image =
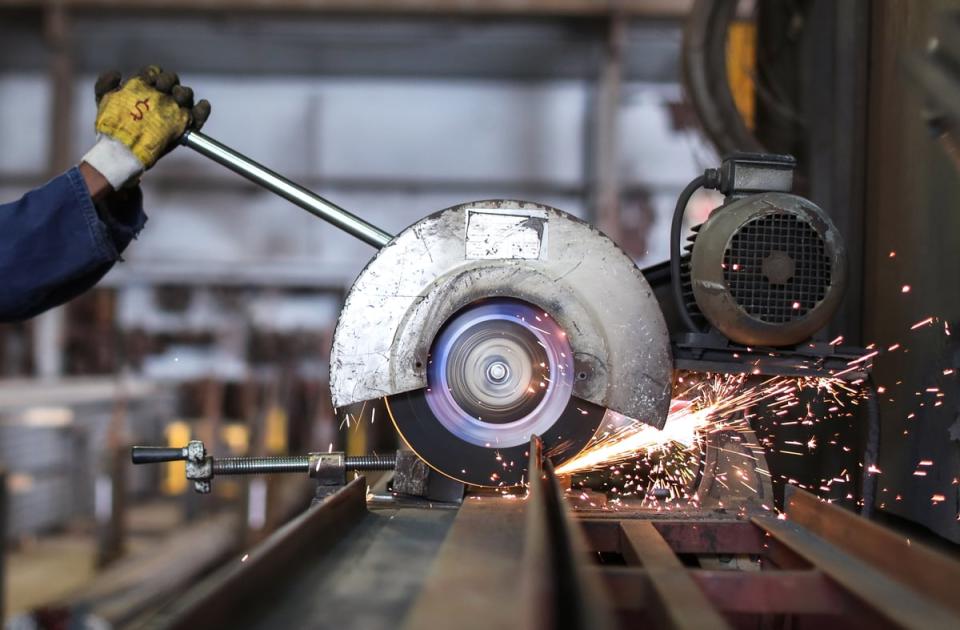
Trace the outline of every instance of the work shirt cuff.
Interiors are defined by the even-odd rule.
[[[94,205],[79,169],[75,167],[68,171],[68,176],[72,185],[82,199],[81,206],[98,246],[102,248],[107,260],[117,260],[122,252],[144,227],[147,218],[142,206],[142,192],[139,187],[128,187],[109,194],[106,199]]]

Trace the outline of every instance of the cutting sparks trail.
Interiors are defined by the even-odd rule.
[[[717,431],[732,430],[749,430],[747,410],[762,402],[767,408],[785,410],[801,403],[797,394],[804,390],[813,389],[841,404],[838,395],[842,392],[856,395],[857,391],[842,379],[825,377],[773,377],[759,383],[749,381],[747,375],[723,375],[711,374],[680,391],[675,397],[662,431],[641,422],[615,414],[606,431],[601,433],[579,454],[558,467],[557,474],[567,475],[604,469],[620,463],[633,462],[663,451],[678,449],[682,451],[694,449],[703,438]]]

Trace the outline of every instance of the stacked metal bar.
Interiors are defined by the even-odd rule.
[[[531,444],[527,495],[470,494],[455,514],[430,503],[384,507],[364,502],[364,481],[359,478],[294,521],[238,561],[195,588],[149,627],[227,626],[274,627],[280,622],[298,627],[429,628],[483,629],[498,628],[771,628],[960,628],[960,602],[953,593],[960,577],[960,564],[802,491],[791,488],[786,497],[786,517],[707,510],[673,513],[655,510],[624,512],[570,506],[536,439]]]

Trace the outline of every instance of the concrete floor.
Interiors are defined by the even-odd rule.
[[[89,581],[95,573],[95,545],[92,537],[88,535],[65,533],[45,537],[23,544],[20,549],[10,552],[7,557],[7,579],[4,609],[9,617],[62,597]]]
[[[23,541],[18,548],[7,552],[7,579],[4,610],[8,618],[41,605],[58,600],[90,582],[96,574],[96,541],[92,532],[78,531],[66,531]],[[128,553],[138,553],[157,543],[182,521],[182,506],[176,501],[155,501],[131,507],[128,516]]]

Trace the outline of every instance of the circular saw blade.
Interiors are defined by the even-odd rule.
[[[455,480],[471,485],[491,487],[507,487],[523,484],[526,479],[529,445],[523,444],[510,447],[482,446],[466,442],[449,432],[434,415],[426,401],[426,390],[418,390],[385,398],[388,414],[395,427],[408,446],[433,469]],[[557,466],[583,449],[602,422],[606,409],[600,406],[571,397],[562,414],[541,437],[544,445],[544,452]]]
[[[468,306],[446,321],[433,342],[427,373],[428,388],[387,398],[392,421],[408,445],[436,470],[465,483],[487,486],[508,486],[523,482],[530,436],[540,435],[546,449],[558,462],[577,453],[589,440],[601,422],[606,409],[572,397],[575,375],[572,354],[565,332],[545,311],[519,299],[486,299]]]

